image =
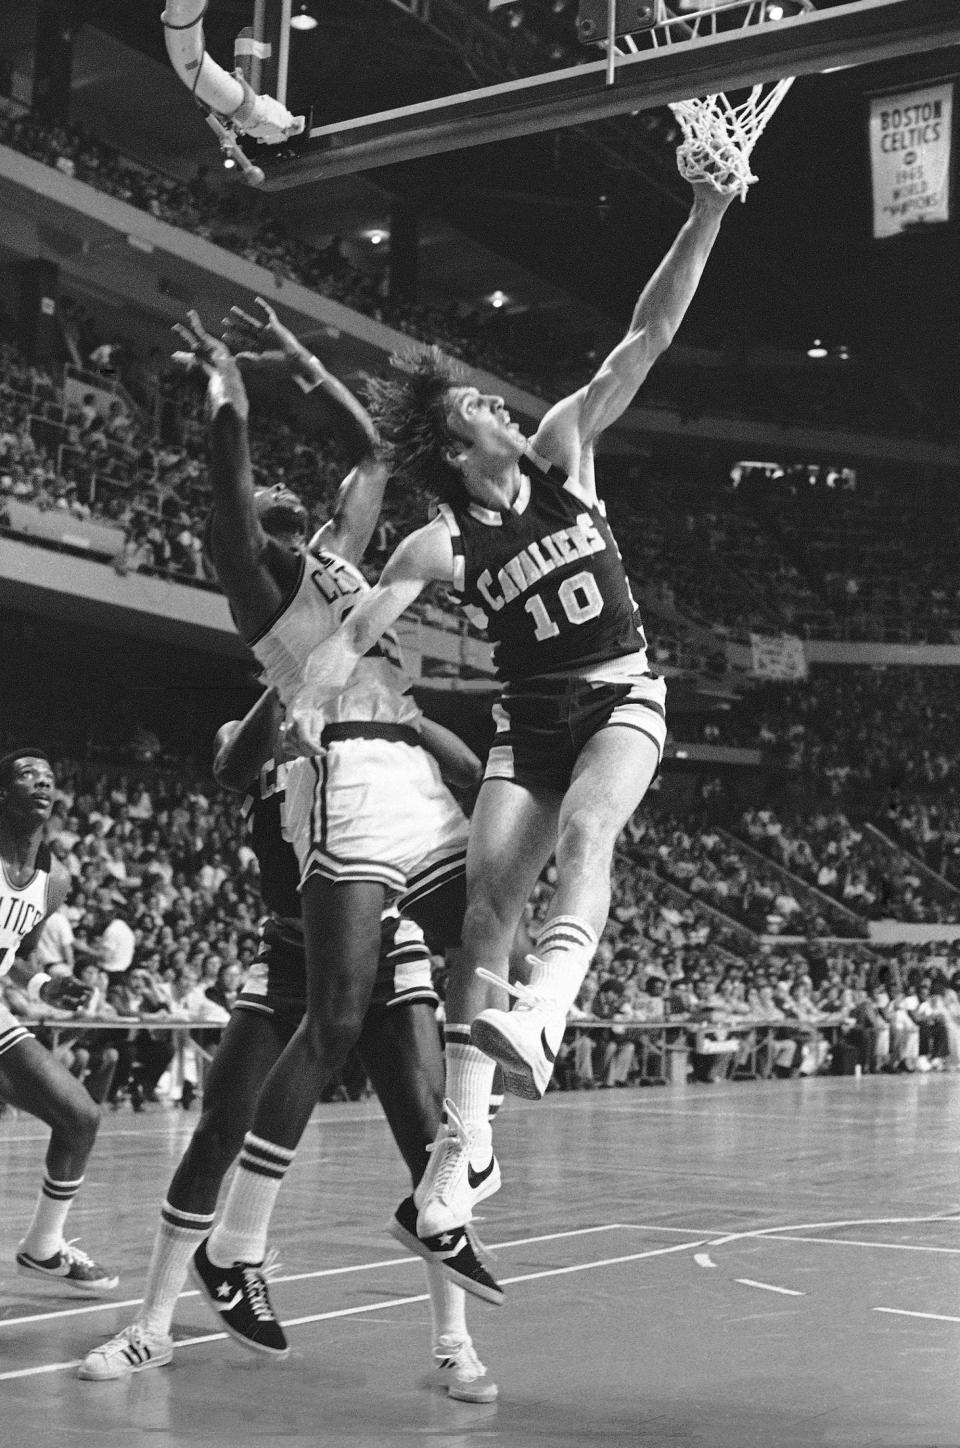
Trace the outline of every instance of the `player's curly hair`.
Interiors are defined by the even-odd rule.
[[[448,389],[464,384],[465,376],[459,365],[434,345],[394,354],[390,360],[393,375],[386,377],[367,377],[366,404],[387,452],[388,461],[394,475],[399,482],[425,487],[445,501],[455,501],[465,496],[461,475],[447,460],[446,451],[458,448],[461,442],[449,427],[446,397]]]

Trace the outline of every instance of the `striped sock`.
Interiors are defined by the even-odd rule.
[[[466,1126],[485,1132],[489,1130],[489,1107],[496,1063],[482,1051],[471,1044],[469,1025],[450,1023],[444,1029],[446,1072],[446,1094],[454,1102]]]
[[[23,1250],[36,1261],[45,1261],[55,1254],[63,1243],[66,1218],[71,1204],[82,1185],[84,1177],[71,1181],[57,1181],[47,1173],[44,1177],[32,1220],[23,1242]]]
[[[491,1125],[504,1103],[505,1097],[503,1071],[498,1064],[495,1069],[489,1102],[488,1115]]]
[[[598,936],[587,921],[571,915],[557,915],[548,920],[537,938],[535,957],[531,958],[530,986],[566,1012],[573,1003],[598,946]]]
[[[236,1172],[228,1193],[221,1218],[210,1237],[207,1246],[208,1256],[214,1265],[225,1267],[236,1261],[258,1264],[264,1260],[270,1217],[283,1179],[296,1153],[247,1132]]]
[[[188,1265],[197,1247],[213,1226],[214,1214],[196,1214],[180,1211],[166,1199],[161,1208],[161,1219],[155,1240],[144,1293],[144,1301],[137,1318],[138,1324],[147,1332],[163,1335],[169,1334],[177,1300],[186,1280]]]

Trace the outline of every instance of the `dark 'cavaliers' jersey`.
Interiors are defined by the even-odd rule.
[[[295,850],[283,839],[281,814],[283,803],[287,765],[271,759],[262,766],[257,779],[251,786],[243,805],[243,814],[248,826],[251,844],[260,866],[260,891],[265,909],[274,915],[300,921],[301,905],[298,889],[299,871]]]
[[[547,673],[580,671],[612,659],[644,653],[647,641],[617,545],[601,505],[591,507],[567,487],[565,473],[530,453],[519,461],[525,481],[512,508],[499,512],[472,502],[462,507],[443,504],[439,510],[451,532],[454,552],[454,590],[459,593],[467,612],[481,623],[494,647],[494,663],[501,681],[511,682]]]

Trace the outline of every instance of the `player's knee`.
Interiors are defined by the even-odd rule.
[[[304,1040],[310,1053],[320,1066],[328,1067],[332,1064],[339,1064],[360,1037],[365,1013],[365,1004],[352,994],[346,994],[334,1002],[327,1002],[323,1009],[309,1011],[303,1023]]]
[[[575,865],[577,869],[594,868],[607,869],[606,857],[612,849],[616,836],[614,828],[599,812],[583,807],[572,812],[564,819],[558,840],[557,855],[558,868],[565,864]]]
[[[219,1170],[225,1173],[242,1148],[245,1131],[245,1122],[216,1107],[202,1112],[194,1133],[193,1144],[204,1163],[206,1169]]]
[[[491,941],[508,931],[512,939],[516,922],[511,913],[504,909],[505,900],[489,890],[474,894],[467,905],[464,918],[463,931],[464,942],[471,941]]]
[[[100,1108],[84,1091],[70,1106],[66,1119],[62,1124],[74,1146],[83,1149],[91,1149],[95,1141],[100,1122]]]

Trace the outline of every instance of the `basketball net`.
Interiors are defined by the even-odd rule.
[[[745,201],[748,186],[757,180],[750,168],[749,159],[754,146],[793,82],[792,76],[771,84],[754,86],[744,101],[736,105],[723,92],[673,103],[669,106],[680,126],[684,137],[676,155],[680,174],[689,182],[708,182],[723,194],[737,194]]]
[[[748,161],[756,142],[794,81],[790,77],[754,85],[743,99],[735,100],[722,92],[670,104],[684,136],[676,157],[681,175],[690,182],[707,182],[724,194],[739,194],[745,200],[747,188],[756,180]],[[693,40],[733,33],[783,19],[786,11],[792,18],[814,10],[814,0],[657,0],[656,22],[640,34],[620,36],[617,48],[622,52],[635,53],[641,48],[679,47]]]

